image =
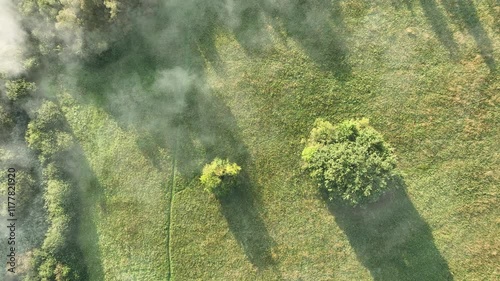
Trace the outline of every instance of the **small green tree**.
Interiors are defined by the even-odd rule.
[[[370,126],[368,119],[354,120],[345,121],[335,127],[329,122],[322,119],[317,119],[312,130],[302,153],[302,159],[305,163],[304,167],[318,183],[320,187],[326,190],[330,200],[340,198],[353,205],[377,200],[383,192],[392,187],[391,183],[394,178],[396,162],[392,149],[383,139],[382,135]]]
[[[240,173],[241,167],[234,163],[229,162],[229,160],[223,160],[219,158],[215,158],[212,162],[204,166],[200,180],[204,186],[206,191],[214,193],[217,196],[223,196],[227,194],[230,190],[231,185],[234,183],[234,178]]]

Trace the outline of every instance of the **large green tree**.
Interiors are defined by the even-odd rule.
[[[305,168],[318,183],[320,187],[326,191],[330,199],[341,199],[353,205],[377,200],[384,191],[394,187],[396,160],[392,149],[384,140],[381,134],[369,125],[368,119],[354,120],[347,120],[335,126],[329,122],[322,119],[317,119],[312,130],[302,153]]]

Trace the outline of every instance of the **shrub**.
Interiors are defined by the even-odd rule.
[[[25,98],[35,91],[36,91],[36,87],[35,83],[26,81],[25,79],[19,79],[15,80],[10,80],[5,83],[6,93],[7,97],[11,100],[14,101]]]
[[[234,163],[232,163],[227,160],[223,160],[219,158],[215,158],[212,162],[204,166],[200,180],[204,186],[206,191],[214,193],[217,196],[222,196],[227,194],[230,190],[231,186],[234,182],[234,178],[240,173],[241,167]]]
[[[43,280],[53,280],[54,278],[54,271],[57,261],[52,257],[48,257],[43,260],[39,266],[38,271],[38,276]]]
[[[330,200],[337,198],[342,199],[352,205],[374,201],[378,199],[382,193],[392,187],[391,183],[394,178],[396,162],[392,149],[383,139],[382,135],[370,126],[368,119],[354,120],[345,121],[336,126],[322,119],[317,119],[307,141],[306,146],[302,152],[302,159],[304,163],[304,167],[318,183],[320,187],[326,191]]]
[[[48,159],[56,157],[60,153],[70,150],[73,144],[72,136],[66,131],[65,120],[63,115],[56,104],[50,101],[45,101],[37,112],[36,118],[31,121],[28,125],[25,137],[29,147],[39,152],[40,154],[40,158],[43,162]]]
[[[8,128],[11,127],[14,122],[13,121],[8,110],[6,110],[4,105],[0,104],[0,129]]]
[[[17,203],[16,204],[16,208],[18,212],[24,214],[25,212],[30,210],[30,204],[35,196],[37,192],[38,186],[35,180],[31,174],[27,172],[23,171],[19,171],[16,177],[16,199]]]
[[[25,280],[53,280],[57,281],[74,280],[81,280],[78,274],[67,265],[63,263],[57,261],[53,256],[49,255],[45,252],[39,250],[35,250],[33,265],[38,268],[38,272],[29,273]]]
[[[59,255],[63,254],[65,249],[67,249],[69,241],[68,236],[70,225],[70,218],[66,214],[62,214],[50,220],[51,225],[47,231],[46,236],[42,245],[42,249],[52,256]]]

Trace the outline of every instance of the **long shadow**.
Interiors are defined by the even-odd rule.
[[[240,44],[248,55],[259,56],[264,51],[272,45],[270,34],[266,29],[266,24],[264,16],[265,15],[265,11],[259,0],[254,0],[250,1],[236,1],[236,9],[233,13],[238,17],[237,23],[222,23],[229,26],[234,34],[236,39]]]
[[[420,4],[424,12],[425,17],[431,26],[438,39],[448,51],[450,55],[451,59],[456,60],[457,56],[458,46],[453,37],[453,34],[449,27],[445,15],[441,11],[436,1],[434,0],[420,0]]]
[[[261,6],[271,20],[272,24],[276,30],[285,32],[287,36],[295,39],[300,45],[309,57],[321,68],[334,74],[337,79],[344,80],[348,79],[351,74],[351,68],[348,61],[349,51],[344,39],[344,35],[347,31],[344,22],[339,1],[313,0],[291,0],[285,2],[271,5],[265,1]]]
[[[160,7],[156,17],[139,18],[136,25],[120,40],[114,43],[106,52],[88,59],[77,76],[77,84],[92,101],[97,101],[109,111],[114,111],[114,115],[128,115],[132,112],[140,115],[144,112],[158,115],[162,108],[159,104],[164,101],[166,97],[158,97],[157,92],[149,90],[155,79],[154,71],[189,65],[196,73],[203,72],[204,60],[210,61],[219,72],[224,70],[215,45],[217,27],[229,28],[244,49],[251,55],[257,55],[268,47],[271,41],[267,25],[271,24],[278,33],[285,33],[296,40],[311,59],[323,69],[331,72],[339,79],[347,79],[352,71],[348,62],[348,49],[342,36],[346,31],[339,1],[315,0],[290,0],[284,3],[272,3],[260,0],[253,1],[235,1],[234,6],[238,9],[233,16],[238,17],[238,24],[234,25],[227,18],[223,8],[226,4],[222,1],[200,2],[196,5],[181,4],[170,9]],[[174,8],[180,14],[188,14],[197,15],[196,19],[181,18],[170,10]],[[155,99],[155,103],[137,105],[145,96],[149,100]],[[169,30],[175,25],[176,31],[164,36],[165,30]],[[161,18],[163,21],[155,21],[154,18]],[[119,91],[121,95],[111,94]],[[140,110],[147,106],[147,110]],[[119,112],[122,107],[125,111]]]
[[[447,263],[435,246],[431,230],[428,225],[420,215],[413,205],[406,192],[406,187],[403,181],[399,180],[399,189],[385,194],[378,202],[370,204],[363,208],[359,207],[354,208],[344,205],[340,202],[329,202],[328,207],[336,222],[347,236],[351,245],[354,249],[358,259],[370,272],[374,280],[386,281],[419,280],[454,280]]]
[[[57,172],[50,177],[58,178],[69,183],[72,188],[71,189],[64,205],[65,211],[70,219],[66,240],[69,242],[59,251],[54,255],[68,264],[70,268],[77,269],[79,275],[77,280],[104,280],[104,273],[101,256],[99,248],[99,236],[92,214],[97,211],[102,213],[105,208],[104,203],[104,190],[99,183],[87,160],[74,132],[65,120],[56,127],[72,136],[73,144],[70,149],[56,153],[52,157],[50,161],[54,164]]]
[[[247,172],[252,166],[250,154],[239,136],[236,120],[227,106],[215,96],[195,90],[191,92],[187,101],[187,107],[180,120],[181,135],[180,139],[186,140],[190,138],[199,142],[203,148],[203,153],[200,160],[193,164],[193,155],[191,151],[195,150],[190,141],[184,141],[178,148],[178,168],[185,176],[197,178],[202,168],[195,163],[206,163],[211,161],[216,157],[229,160],[237,163],[242,167],[242,171],[228,196],[217,198],[221,206],[221,211],[227,221],[230,230],[243,249],[248,260],[260,270],[273,265],[274,261],[270,253],[274,242],[268,232],[264,222],[259,213],[260,198],[258,188],[252,181]]]
[[[67,162],[67,167],[71,172],[71,177],[73,178],[78,189],[75,193],[75,197],[78,197],[77,202],[74,206],[76,228],[73,239],[76,243],[75,246],[81,249],[83,258],[85,263],[85,277],[81,280],[104,280],[104,271],[102,265],[102,260],[99,247],[99,238],[98,231],[93,219],[92,213],[98,212],[104,215],[106,211],[104,196],[104,190],[98,181],[88,162],[85,158],[81,147],[77,147],[75,152],[75,156],[71,164]]]
[[[481,56],[491,72],[496,72],[496,63],[493,56],[493,45],[480,21],[478,14],[473,2],[470,0],[443,0],[442,2],[446,10],[456,22],[460,26],[466,28],[468,32],[472,35],[479,50]]]
[[[151,140],[148,146],[144,146],[143,151],[146,155],[155,147],[162,147],[172,149],[177,149],[176,156],[176,169],[182,176],[191,180],[197,180],[204,164],[210,162],[216,157],[227,159],[238,164],[242,167],[242,172],[237,181],[232,192],[224,198],[217,198],[221,206],[221,211],[225,218],[233,235],[243,249],[248,260],[260,270],[274,264],[271,254],[271,249],[275,242],[269,234],[263,220],[259,214],[259,191],[246,172],[252,165],[249,152],[239,137],[236,121],[229,108],[217,97],[194,87],[187,92],[186,99],[186,109],[173,118],[170,125],[177,132],[178,144],[174,144],[175,140],[170,136],[158,134]],[[148,155],[153,162],[158,162],[154,155]]]
[[[221,210],[229,226],[230,230],[244,251],[249,261],[260,270],[264,269],[275,264],[271,254],[271,248],[276,244],[270,236],[264,223],[257,210],[255,200],[252,194],[252,187],[247,175],[244,172],[237,181],[238,182],[230,194],[218,199],[221,205]]]
[[[403,1],[396,0],[392,0],[391,3],[391,4],[395,9],[399,9],[404,5],[406,9],[410,11],[412,15],[414,15],[413,6],[413,1],[411,0],[401,0]]]
[[[341,32],[344,32],[344,26],[342,18],[341,9],[337,1],[328,1],[320,0],[316,1],[298,0],[291,0],[289,8],[278,13],[283,22],[288,35],[297,40],[301,45],[310,58],[314,60],[320,67],[333,73],[339,79],[347,79],[351,73],[351,68],[348,62],[349,53]]]
[[[143,154],[155,163],[161,161],[150,151],[155,151],[159,147],[171,150],[176,149],[176,169],[182,177],[192,180],[198,180],[203,165],[211,161],[216,157],[227,159],[238,164],[242,167],[242,173],[238,178],[232,192],[225,197],[218,199],[223,214],[229,226],[231,232],[242,248],[248,260],[260,270],[264,269],[274,264],[271,254],[271,248],[275,244],[268,232],[264,222],[259,213],[260,201],[258,187],[252,181],[246,171],[253,165],[247,149],[239,137],[236,121],[230,110],[220,99],[194,86],[186,94],[186,108],[170,120],[170,133],[177,131],[177,142],[173,135],[163,134],[157,131],[153,137],[148,139],[147,143],[142,146]]]
[[[268,29],[269,24],[280,34],[284,34],[296,40],[308,56],[321,68],[332,73],[339,79],[347,79],[351,73],[351,68],[348,62],[349,51],[343,37],[346,30],[340,5],[338,1],[317,0],[295,0],[272,2],[260,0],[246,1],[239,0],[234,3],[234,16],[239,19],[234,23],[225,18],[223,14],[216,10],[219,5],[214,2],[213,6],[207,7],[210,16],[206,19],[207,24],[204,35],[199,37],[203,39],[202,44],[207,52],[206,58],[217,68],[221,68],[217,53],[214,47],[213,27],[220,26],[229,28],[248,56],[258,56],[273,48],[272,37]]]
[[[71,268],[79,268],[81,273],[78,280],[104,280],[104,274],[99,247],[99,238],[97,229],[89,213],[99,210],[101,213],[105,209],[103,195],[103,190],[85,157],[81,148],[78,144],[75,144],[72,150],[55,159],[56,164],[62,172],[62,178],[68,180],[74,188],[71,192],[70,199],[71,204],[67,206],[67,211],[71,219],[70,231],[67,238],[69,242],[63,251],[63,260],[68,262]],[[76,142],[76,137],[70,132]]]
[[[211,4],[201,4],[206,11],[198,14],[202,17],[192,24],[188,19],[184,19],[183,25],[179,25],[175,45],[177,49],[157,55],[155,43],[144,37],[139,29],[132,32],[107,52],[91,60],[87,61],[83,71],[85,75],[78,75],[76,85],[88,96],[81,98],[86,102],[96,104],[116,120],[121,127],[128,129],[132,128],[140,134],[138,145],[144,155],[156,165],[160,165],[161,157],[156,153],[160,148],[175,152],[176,169],[183,179],[198,180],[203,165],[211,161],[216,157],[225,158],[240,165],[243,171],[233,192],[227,197],[219,200],[222,212],[235,238],[242,247],[249,261],[260,270],[272,264],[271,248],[274,243],[259,213],[260,202],[258,189],[246,172],[252,168],[250,155],[241,138],[236,120],[228,106],[207,89],[204,74],[204,59],[217,62],[218,56],[215,46],[215,28],[222,24],[217,12],[217,2]],[[143,26],[151,26],[151,32],[159,32],[168,26],[163,23],[143,23]],[[196,9],[189,5],[185,7],[180,4],[178,9]],[[176,15],[168,14],[165,18],[175,19]]]

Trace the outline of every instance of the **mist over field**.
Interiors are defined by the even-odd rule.
[[[0,34],[0,72],[12,75],[17,75],[23,71],[22,60],[25,38],[26,35],[21,26],[19,14],[14,5],[10,0],[2,0],[0,4],[2,8],[0,11],[0,23],[2,27]]]
[[[303,0],[130,1],[126,0],[82,1],[0,0],[0,168],[4,171],[13,166],[16,170],[16,245],[17,273],[1,272],[5,280],[423,280],[495,280],[498,276],[498,190],[500,163],[498,155],[499,117],[500,6],[496,0],[345,1]],[[304,149],[318,117],[336,126],[346,120],[368,120],[393,150],[397,177],[377,201],[353,208],[326,193],[325,183],[314,181],[304,167]],[[242,168],[229,185],[231,190],[225,197],[209,192],[200,180],[204,167],[218,157]],[[7,175],[3,173],[0,205],[2,226],[7,222]],[[5,258],[10,251],[7,244],[8,228],[0,227],[0,256]]]

